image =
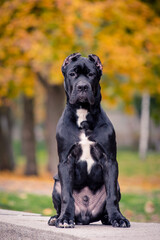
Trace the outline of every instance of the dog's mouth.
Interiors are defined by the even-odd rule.
[[[95,102],[95,98],[93,93],[91,89],[89,89],[86,91],[78,91],[76,90],[78,89],[74,88],[71,93],[69,101],[71,103],[69,104],[83,103],[81,104],[86,103],[90,103],[88,104],[93,105]]]

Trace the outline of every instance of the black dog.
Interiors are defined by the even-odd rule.
[[[87,58],[81,57],[80,53],[74,53],[66,58],[62,66],[62,70],[65,80],[64,85],[67,97],[67,105],[59,121],[57,128],[57,139],[59,159],[58,174],[55,178],[55,182],[52,196],[57,215],[50,218],[48,224],[63,228],[74,227],[74,224],[88,224],[92,222],[100,220],[103,224],[108,225],[110,224],[114,227],[130,227],[130,223],[121,213],[119,208],[120,194],[120,190],[118,182],[118,164],[116,158],[116,146],[115,133],[112,124],[100,106],[101,96],[99,83],[102,73],[102,65],[99,58],[95,55],[91,54]]]

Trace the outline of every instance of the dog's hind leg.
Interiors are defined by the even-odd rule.
[[[109,220],[108,214],[105,210],[104,212],[104,215],[102,216],[101,221],[103,225],[112,225],[110,221]],[[121,198],[120,187],[119,188],[119,184],[117,181],[117,201],[119,202]],[[119,204],[118,207],[118,209],[120,212],[119,208]]]
[[[57,213],[58,214],[53,216],[49,219],[48,224],[51,226],[55,226],[55,223],[60,214],[61,210],[61,188],[59,180],[57,176],[53,178],[55,179],[55,181],[53,190],[52,195],[52,200]]]

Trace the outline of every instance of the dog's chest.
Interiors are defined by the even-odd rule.
[[[91,152],[91,146],[92,146],[96,143],[94,142],[89,140],[88,137],[89,136],[86,136],[85,130],[81,129],[80,132],[79,139],[80,139],[79,143],[81,147],[82,153],[79,159],[79,161],[86,161],[87,163],[87,170],[88,174],[90,173],[91,169],[95,162],[92,157]],[[81,123],[84,121],[87,121],[86,116],[87,118],[88,111],[85,109],[78,109],[76,115],[77,113],[77,123],[78,127],[81,127]]]

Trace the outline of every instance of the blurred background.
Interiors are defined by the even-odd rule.
[[[99,56],[103,64],[103,76],[101,80],[102,96],[102,104],[115,128],[117,137],[119,170],[119,179],[122,195],[121,205],[122,213],[132,221],[153,222],[160,222],[160,78],[160,0],[154,0],[73,0],[0,0],[0,7],[0,149],[0,208],[18,210],[41,213],[45,215],[53,215],[54,211],[51,201],[51,195],[53,183],[52,177],[57,171],[58,162],[55,135],[56,125],[65,105],[65,97],[61,67],[64,59],[73,52],[79,52],[84,56],[93,53]]]

